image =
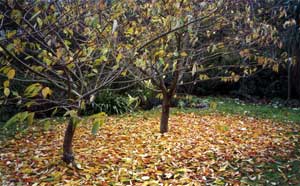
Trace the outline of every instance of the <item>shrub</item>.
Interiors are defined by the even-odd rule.
[[[95,99],[94,102],[87,106],[85,113],[87,115],[95,114],[101,112],[103,112],[109,115],[120,114],[124,114],[124,113],[132,111],[133,108],[131,103],[130,102],[128,97],[123,96],[107,91],[104,92],[99,94],[98,94]]]

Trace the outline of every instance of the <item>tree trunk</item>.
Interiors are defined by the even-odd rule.
[[[69,120],[69,122],[65,132],[64,140],[63,145],[63,155],[62,160],[68,164],[74,162],[74,156],[72,148],[72,143],[74,135],[75,130],[76,128],[76,124],[74,118],[71,117]]]
[[[292,72],[292,65],[293,67],[292,62],[293,61],[289,60],[288,67],[288,97],[287,95],[288,98],[286,99],[290,100],[291,99],[292,89],[292,75],[291,70]]]
[[[300,53],[298,52],[294,55],[296,55],[296,63],[293,67],[292,72],[292,77],[293,75],[292,80],[293,86],[296,92],[298,100],[300,97]]]
[[[165,95],[163,96],[162,111],[160,126],[160,131],[162,134],[168,132],[168,126],[169,114],[171,103],[171,96]]]

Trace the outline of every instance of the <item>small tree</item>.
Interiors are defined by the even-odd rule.
[[[140,79],[151,79],[148,85],[155,87],[162,93],[162,112],[160,124],[160,133],[168,132],[168,123],[171,101],[175,94],[178,86],[188,83],[194,83],[208,80],[237,81],[242,77],[252,74],[257,70],[257,66],[272,67],[276,70],[278,66],[277,62],[267,56],[260,55],[258,48],[268,46],[270,41],[274,42],[276,30],[272,27],[264,23],[257,22],[254,13],[252,1],[187,1],[177,0],[157,1],[153,0],[140,4],[133,2],[127,9],[131,16],[124,29],[126,38],[136,50],[134,54],[135,58],[129,65],[131,73]],[[237,64],[220,64],[217,59],[221,57],[229,57],[233,55],[241,57]],[[189,82],[184,82],[186,75],[194,76],[193,81]],[[213,71],[213,77],[207,73]]]
[[[93,101],[95,93],[107,86],[121,74],[124,68],[121,64],[122,57],[119,53],[120,42],[118,42],[117,28],[108,15],[110,14],[105,4],[101,0],[97,5],[95,2],[69,1],[1,1],[0,24],[1,35],[0,44],[0,62],[1,66],[0,71],[7,78],[3,83],[3,93],[6,99],[10,99],[17,95],[17,99],[24,102],[29,106],[43,102],[52,103],[52,108],[46,108],[50,110],[61,108],[68,110],[70,115],[70,120],[65,132],[63,147],[63,160],[67,163],[74,163],[74,157],[72,147],[72,143],[74,134],[78,120],[78,116],[87,104]],[[10,84],[16,81],[21,81],[28,85],[24,92],[15,92],[10,88]]]

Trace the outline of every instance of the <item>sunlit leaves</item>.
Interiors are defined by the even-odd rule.
[[[38,17],[37,20],[38,26],[41,28],[43,26],[43,22],[41,18]]]
[[[187,57],[189,55],[185,52],[181,52],[180,55],[182,57]]]
[[[165,55],[165,51],[162,49],[154,53],[154,57],[163,57]]]
[[[4,94],[7,98],[10,94],[10,89],[6,87],[4,89]]]
[[[123,57],[123,54],[121,53],[119,53],[116,58],[116,62],[119,63]]]
[[[239,75],[233,72],[232,71],[231,76],[232,80],[235,82],[239,81],[240,77]]]
[[[52,94],[52,90],[48,87],[44,87],[42,90],[42,95],[44,98],[48,98],[46,97],[49,96]]]
[[[11,30],[13,31],[8,31],[6,35],[7,38],[10,39],[14,36],[16,35],[16,30]]]
[[[134,33],[134,29],[135,28],[131,27],[130,28],[126,30],[125,34],[130,36],[131,35],[135,34]]]
[[[95,65],[99,65],[103,62],[107,61],[108,60],[106,56],[104,55],[101,56],[101,57],[95,60]]]
[[[278,64],[274,64],[272,68],[274,72],[279,72],[279,65]]]
[[[14,69],[10,69],[7,73],[7,77],[9,80],[14,78],[15,76],[15,70]]]
[[[22,12],[19,10],[14,9],[13,11],[12,9],[11,16],[16,22],[17,23],[19,24],[21,22],[22,16]]]
[[[8,88],[10,84],[9,80],[7,80],[3,82],[3,86],[4,88]]]
[[[35,113],[31,112],[32,113],[28,113],[27,119],[27,123],[30,127],[32,125],[34,121]]]
[[[199,77],[200,80],[206,80],[210,79],[208,75],[206,74],[200,74]]]

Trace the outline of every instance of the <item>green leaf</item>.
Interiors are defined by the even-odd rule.
[[[99,129],[101,125],[101,121],[100,120],[96,120],[93,124],[92,131],[91,131],[93,135],[96,135],[99,130]]]
[[[80,122],[81,121],[77,114],[77,113],[76,111],[76,115],[73,115],[72,113],[70,120],[70,121],[75,129],[77,126]]]
[[[43,26],[43,22],[38,16],[37,20],[38,26],[41,27]]]
[[[38,95],[42,88],[42,85],[39,83],[35,83],[30,85],[25,89],[25,93],[24,93],[26,97],[30,97],[30,98],[34,97]]]
[[[44,124],[43,129],[45,130],[43,131],[48,131],[50,128],[51,124],[49,120],[47,120]]]
[[[94,16],[91,22],[92,29],[93,28],[97,28],[97,26],[99,23],[99,16],[97,15],[95,16]]]
[[[119,63],[123,57],[122,53],[119,53],[116,58],[116,62],[118,62]]]
[[[100,64],[104,61],[107,61],[107,57],[103,55],[104,56],[102,56],[99,58],[95,60],[95,65],[99,65]]]
[[[91,133],[94,135],[96,135],[99,130],[99,129],[104,123],[107,116],[104,112],[100,112],[100,113],[92,115],[91,118],[94,119],[93,127],[92,128]]]
[[[8,88],[10,84],[10,82],[11,81],[7,80],[3,82],[3,86],[4,88]]]
[[[211,101],[210,104],[210,108],[214,110],[217,108],[217,102],[213,101]]]
[[[9,39],[16,35],[17,31],[15,30],[11,30],[13,31],[8,31],[6,35],[7,38]]]
[[[55,178],[53,177],[47,177],[49,178],[45,178],[41,181],[46,182],[51,182],[55,181]]]
[[[77,111],[75,110],[69,110],[62,116],[66,117],[64,116],[76,117],[77,115]]]
[[[27,118],[27,122],[29,126],[33,124],[35,113],[31,112],[33,113],[29,113]]]
[[[18,123],[22,123],[28,116],[28,112],[26,111],[27,112],[22,112],[18,113],[13,116],[4,124],[4,128],[7,128],[13,125]]]
[[[20,10],[14,9],[13,11],[12,9],[11,16],[15,21],[17,24],[20,24],[22,17],[22,12]]]
[[[58,108],[56,107],[51,114],[51,117],[54,117],[58,110]]]

